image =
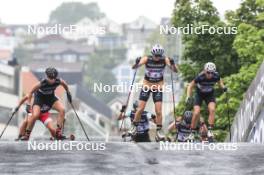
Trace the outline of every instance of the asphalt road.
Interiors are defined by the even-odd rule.
[[[93,147],[97,151],[85,150],[80,151],[74,148],[72,151],[52,150],[50,146],[48,151],[44,150],[28,150],[28,142],[0,141],[0,174],[50,174],[78,174],[101,175],[101,174],[114,175],[136,175],[161,174],[170,175],[181,174],[210,175],[215,174],[219,175],[226,174],[264,174],[264,145],[251,144],[247,143],[241,143],[237,145],[237,150],[211,150],[207,147],[203,150],[184,150],[182,146],[180,151],[176,149],[180,145],[171,145],[171,150],[160,150],[160,143],[143,143],[139,144],[131,143],[118,143],[116,142],[106,143],[102,145],[98,142],[90,142],[89,149]],[[38,145],[50,144],[53,142],[43,142],[37,141]],[[223,148],[223,144],[217,144],[218,148]],[[66,141],[61,144],[70,143]],[[81,142],[74,142],[75,145]],[[83,146],[86,143],[82,142]],[[227,149],[234,148],[234,146]],[[40,146],[39,148],[44,148]]]

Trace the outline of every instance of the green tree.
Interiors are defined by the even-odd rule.
[[[98,3],[92,3],[84,4],[80,2],[66,2],[68,3],[63,3],[53,11],[51,13],[49,18],[49,22],[51,23],[70,24],[74,24],[83,18],[85,18],[86,17],[91,19],[92,20],[96,20],[101,18],[105,16],[105,14],[101,12],[97,4]]]
[[[211,34],[208,32],[199,35],[195,34],[184,35],[183,38],[184,48],[183,59],[186,62],[181,65],[181,69],[183,76],[184,80],[191,81],[194,77],[197,74],[201,71],[204,64],[210,61],[215,62],[221,75],[224,76],[229,75],[238,71],[240,67],[238,57],[235,51],[232,47],[232,45],[235,35],[225,34]],[[217,9],[215,8],[210,0],[202,0],[196,1],[184,0],[176,1],[172,20],[175,27],[182,27],[192,25],[195,27],[206,25],[216,28],[219,27],[228,27],[228,25],[221,21],[218,15]]]
[[[230,11],[226,13],[227,23],[220,20],[211,21],[209,15],[206,17],[196,17],[188,18],[190,21],[185,20],[184,13],[179,12],[181,8],[186,9],[186,5],[189,9],[185,11],[187,17],[191,14],[200,16],[199,15],[207,13],[198,10],[206,5],[198,5],[202,3],[207,4],[207,7],[211,13],[217,15],[217,13],[212,13],[213,7],[209,8],[208,5],[211,4],[208,0],[200,0],[196,1],[177,1],[174,12],[174,25],[191,23],[196,24],[206,23],[215,26],[238,26],[238,31],[237,35],[198,35],[200,36],[194,35],[184,36],[183,40],[185,47],[183,59],[187,62],[181,65],[181,69],[185,80],[190,81],[201,69],[204,62],[211,61],[216,62],[218,70],[223,77],[225,84],[230,88],[229,97],[229,108],[227,108],[226,99],[226,94],[222,94],[217,88],[216,92],[217,96],[216,126],[216,139],[219,141],[223,141],[228,133],[228,121],[227,112],[229,111],[232,121],[243,98],[243,95],[254,78],[258,69],[264,58],[264,40],[263,9],[264,5],[263,0],[247,0],[243,1],[240,8],[235,11]],[[177,114],[181,114],[185,107],[184,102],[185,96],[183,96],[181,101],[177,107]],[[202,115],[207,115],[206,108],[202,108]],[[217,19],[217,17],[213,15],[213,19]],[[178,2],[180,5],[176,6]]]

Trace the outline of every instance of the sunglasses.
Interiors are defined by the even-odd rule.
[[[207,71],[206,73],[210,75],[212,75],[214,73],[212,72]]]
[[[156,57],[162,57],[162,55],[153,55]]]

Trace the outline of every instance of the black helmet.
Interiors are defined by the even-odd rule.
[[[184,120],[186,124],[191,124],[192,120],[192,111],[185,111],[183,115],[183,120]]]
[[[46,69],[45,72],[48,78],[54,79],[57,78],[58,74],[58,72],[54,67],[50,67]]]
[[[138,106],[138,101],[136,100],[133,104],[133,108],[136,109]]]

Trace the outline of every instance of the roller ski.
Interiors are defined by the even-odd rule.
[[[165,136],[162,130],[161,129],[157,129],[155,138],[156,142],[165,141],[166,141]]]

